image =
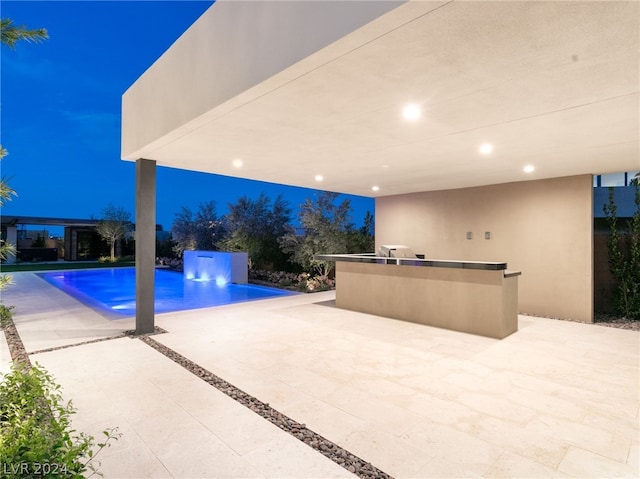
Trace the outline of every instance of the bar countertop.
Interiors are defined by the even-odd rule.
[[[373,253],[366,253],[364,254],[325,254],[315,255],[316,259],[327,261],[336,261],[385,264],[446,268],[486,270],[507,270],[507,262],[487,262],[481,261],[451,260],[412,258],[397,258],[377,256]],[[514,271],[508,271],[509,276],[517,275],[521,273]]]

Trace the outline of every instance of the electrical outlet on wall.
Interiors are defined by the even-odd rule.
[[[487,231],[485,233],[485,238],[486,240],[490,240],[491,238],[491,232]]]
[[[466,237],[468,241],[469,240],[473,239],[473,233],[469,231],[469,232],[466,233]]]

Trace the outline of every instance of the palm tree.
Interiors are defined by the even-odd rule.
[[[39,29],[28,29],[24,26],[16,26],[10,18],[2,18],[0,21],[0,37],[1,43],[6,45],[13,49],[18,41],[23,40],[29,42],[40,42],[48,38],[47,30],[43,28]]]
[[[13,49],[18,41],[23,40],[29,42],[40,42],[48,38],[48,34],[46,29],[35,29],[29,30],[24,26],[18,26],[14,25],[11,19],[3,18],[0,21],[0,43],[4,44]],[[5,202],[10,200],[12,196],[16,195],[15,191],[9,186],[6,178],[0,178],[0,206],[3,206]],[[15,253],[15,246],[10,244],[5,241],[0,239],[0,260],[6,260],[8,256]],[[0,291],[11,283],[11,275],[0,275]],[[8,153],[6,149],[0,145],[0,160],[5,157]]]

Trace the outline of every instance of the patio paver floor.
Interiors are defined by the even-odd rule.
[[[518,332],[501,341],[342,310],[333,307],[334,292],[328,292],[158,315],[155,323],[169,332],[152,338],[393,476],[399,477],[639,477],[639,370],[640,336],[637,332],[520,315]],[[124,436],[101,456],[104,477],[353,477],[352,474],[203,381],[138,339],[121,338],[30,355],[52,373],[79,410],[74,422],[78,429],[97,436],[106,427],[118,426]],[[111,322],[28,272],[15,275],[16,285],[3,293],[3,303],[17,306],[15,322],[28,353],[109,336],[134,327],[132,318]],[[6,369],[8,352],[2,336],[0,368]]]

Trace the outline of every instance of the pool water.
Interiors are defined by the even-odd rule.
[[[216,306],[296,294],[289,291],[247,284],[218,284],[214,281],[205,281],[187,280],[182,273],[158,269],[155,273],[155,312],[159,313]],[[110,268],[107,269],[60,271],[39,274],[44,280],[82,302],[104,313],[111,318],[123,317],[135,315],[136,300],[135,268]]]

